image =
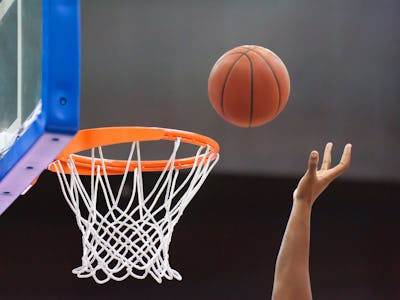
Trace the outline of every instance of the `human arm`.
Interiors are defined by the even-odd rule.
[[[340,163],[331,169],[331,154],[333,143],[328,143],[325,148],[323,160],[320,170],[318,170],[319,155],[317,151],[312,151],[309,157],[308,168],[305,174],[301,179],[293,194],[293,205],[278,255],[275,270],[274,282],[272,296],[272,300],[308,300],[312,298],[309,270],[310,223],[312,207],[318,197],[334,179],[343,173],[350,166],[351,152],[351,145],[347,144],[344,149]]]

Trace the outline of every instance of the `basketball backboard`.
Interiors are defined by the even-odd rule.
[[[78,130],[79,126],[80,51],[79,16],[79,0],[0,0],[0,215],[21,194],[22,194],[68,143]]]

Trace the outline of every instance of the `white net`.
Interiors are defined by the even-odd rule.
[[[159,175],[158,179],[151,190],[145,194],[141,168],[140,147],[139,141],[132,144],[125,171],[118,188],[114,192],[107,173],[107,168],[101,147],[97,148],[101,166],[94,163],[96,149],[92,149],[92,161],[90,181],[90,188],[86,189],[77,170],[73,154],[68,161],[71,176],[66,175],[60,162],[54,162],[61,188],[67,202],[76,216],[77,223],[82,235],[83,254],[81,266],[76,268],[72,272],[81,278],[92,277],[98,283],[105,283],[111,279],[120,281],[130,276],[141,280],[150,274],[157,282],[161,283],[163,278],[182,280],[181,275],[169,265],[169,248],[174,228],[186,207],[203,183],[211,170],[218,161],[218,157],[207,155],[210,147],[199,147],[195,157],[195,163],[191,169],[182,171],[175,168],[174,163],[181,139],[177,139],[174,143],[173,151],[164,169]],[[128,168],[135,152],[138,165],[132,173]]]

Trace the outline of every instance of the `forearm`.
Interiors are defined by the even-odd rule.
[[[305,202],[294,200],[292,209],[279,252],[275,269],[275,275],[272,299],[276,300],[287,299],[294,299],[298,300],[307,299],[312,299],[309,271],[309,258],[311,207]]]

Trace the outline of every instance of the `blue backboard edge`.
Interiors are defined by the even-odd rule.
[[[0,161],[0,215],[4,212],[13,201],[17,199],[55,158],[69,142],[79,129],[80,66],[80,5],[79,0],[43,0],[43,10],[42,14],[43,22],[42,73],[42,111],[38,118],[29,127]]]

